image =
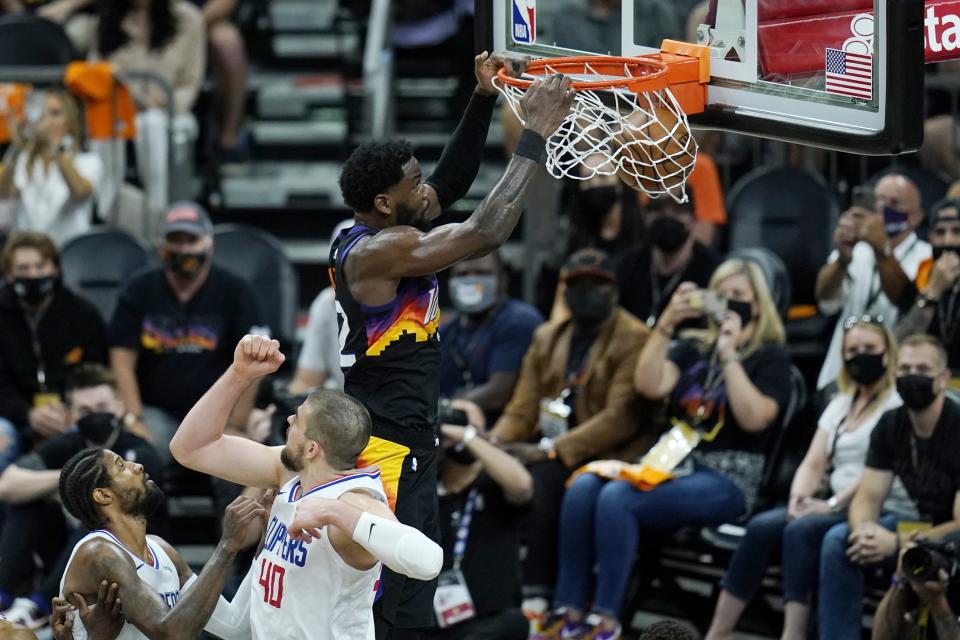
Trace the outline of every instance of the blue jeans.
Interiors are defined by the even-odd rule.
[[[561,511],[559,541],[559,571],[555,606],[586,609],[594,564],[598,567],[596,592],[593,599],[593,611],[617,618],[624,593],[634,565],[641,533],[670,532],[686,526],[718,525],[741,516],[746,508],[743,494],[731,480],[708,469],[699,468],[691,475],[669,481],[649,491],[641,491],[625,481],[608,481],[592,474],[581,474],[566,491]]]
[[[20,451],[20,438],[19,433],[13,423],[4,418],[0,418],[0,474],[8,466],[17,459]]]
[[[759,587],[768,566],[780,560],[782,567],[782,577],[784,597],[786,601],[806,603],[816,589],[820,567],[820,551],[824,536],[829,529],[845,520],[845,513],[813,514],[788,522],[786,508],[782,507],[758,514],[748,522],[745,533],[732,558],[722,583],[724,589],[744,601],[751,600]]]
[[[824,538],[821,551],[820,576],[820,596],[818,604],[818,618],[819,636],[821,640],[860,640],[861,634],[863,593],[864,589],[864,567],[850,561],[846,555],[850,530],[848,523],[844,522],[831,527]],[[878,520],[879,524],[889,530],[895,530],[897,519],[894,515],[884,515]],[[895,568],[896,557],[892,556],[877,565],[891,570]]]

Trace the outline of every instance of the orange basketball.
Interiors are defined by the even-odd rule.
[[[688,128],[679,122],[678,116],[666,108],[654,107],[655,120],[642,111],[637,111],[624,119],[635,128],[625,128],[621,133],[614,136],[614,143],[621,145],[623,162],[617,176],[633,189],[655,194],[666,192],[679,196],[683,193],[683,185],[692,170],[696,155],[696,145]]]

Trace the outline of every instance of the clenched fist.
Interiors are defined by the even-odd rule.
[[[285,356],[280,350],[280,346],[277,340],[258,335],[246,335],[239,342],[234,353],[233,370],[242,377],[249,380],[254,380],[266,375],[276,372],[285,360]]]

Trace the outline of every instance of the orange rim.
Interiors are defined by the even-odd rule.
[[[527,67],[525,73],[532,75],[546,75],[553,72],[562,73],[566,75],[593,73],[600,75],[619,76],[614,78],[589,81],[572,81],[571,86],[576,90],[626,88],[636,93],[660,90],[668,86],[668,65],[652,57],[580,56],[533,60]],[[498,70],[498,79],[506,85],[522,89],[528,88],[534,81],[509,76],[505,67]],[[552,71],[547,70],[548,65]]]

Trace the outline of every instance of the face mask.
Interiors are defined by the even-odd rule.
[[[660,216],[652,221],[649,228],[649,238],[651,243],[664,252],[671,253],[683,246],[689,236],[690,232],[687,226],[680,221],[670,216]]]
[[[475,275],[473,276],[465,276],[451,277],[449,283],[451,299],[454,306],[461,314],[472,315],[482,313],[490,309],[496,302],[498,290],[498,279],[496,275]]]
[[[106,412],[89,413],[78,420],[77,421],[77,428],[86,441],[92,444],[103,446],[120,426],[120,421],[114,414]]]
[[[208,258],[207,253],[193,253],[177,252],[167,251],[163,257],[163,262],[166,268],[176,275],[183,278],[192,280],[200,273]]]
[[[932,247],[932,254],[935,261],[939,259],[944,253],[949,252],[953,252],[960,256],[960,246],[952,245],[950,246],[943,246],[939,247],[935,246]]]
[[[883,376],[886,370],[886,366],[883,362],[884,354],[878,354],[860,353],[844,361],[846,370],[852,380],[858,384],[867,385],[873,384]]]
[[[929,406],[933,403],[937,395],[934,390],[934,381],[932,377],[921,375],[912,374],[897,377],[897,390],[903,401],[904,405],[913,410],[921,410]]]
[[[753,311],[751,303],[731,299],[727,299],[727,308],[741,317],[741,326],[745,327],[753,320]]]
[[[580,190],[578,196],[579,206],[583,214],[601,217],[607,214],[617,201],[619,196],[616,186],[603,186],[601,187],[594,187]]]
[[[46,276],[37,278],[15,278],[13,285],[14,291],[21,300],[31,306],[36,306],[40,304],[49,296],[53,293],[57,283],[57,276]]]
[[[575,325],[586,328],[592,328],[598,326],[611,315],[614,305],[606,287],[567,287],[565,295],[565,299]]]
[[[905,231],[908,227],[908,214],[896,210],[886,205],[883,210],[885,229],[888,237],[893,237]]]

